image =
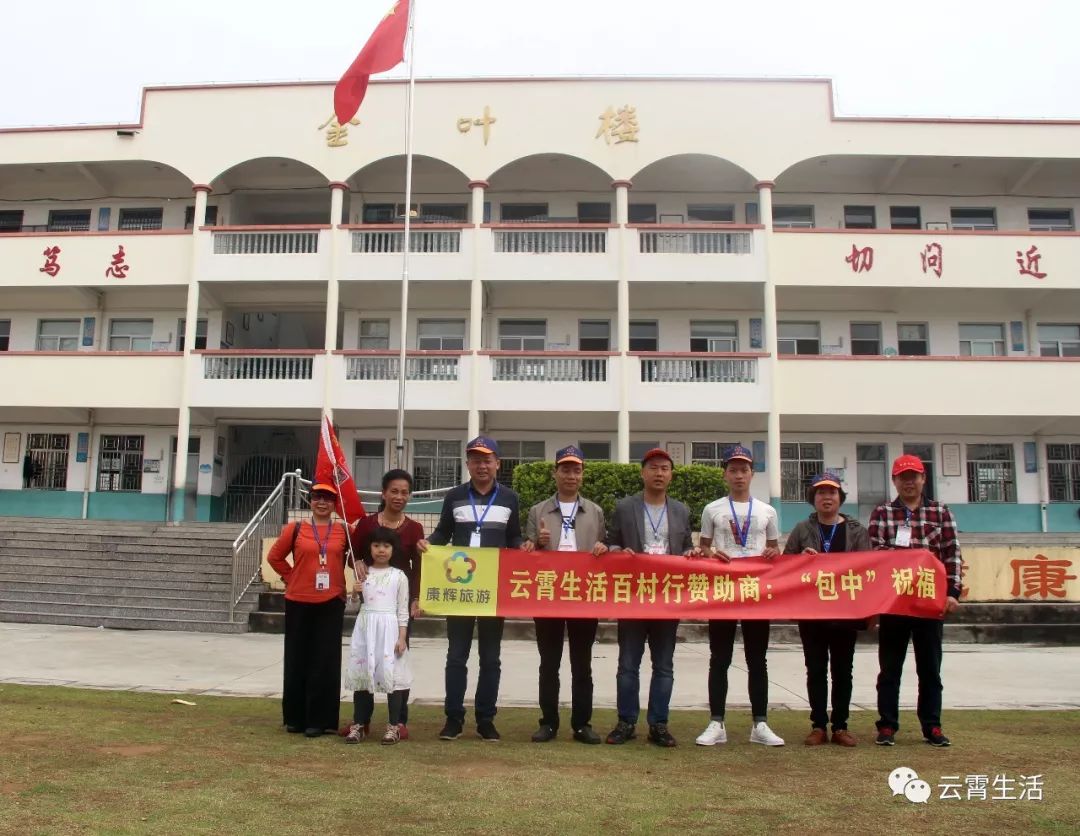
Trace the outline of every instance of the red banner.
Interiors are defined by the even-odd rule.
[[[586,553],[433,547],[423,557],[420,604],[430,614],[523,617],[686,619],[862,619],[881,614],[942,618],[947,585],[943,566],[929,551],[912,549],[812,555],[784,555],[771,560],[747,557],[726,563],[716,559],[613,552],[598,558]]]

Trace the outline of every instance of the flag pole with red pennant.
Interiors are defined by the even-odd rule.
[[[354,481],[333,429],[329,416],[324,414],[321,431],[321,441],[317,456],[314,483],[333,483],[338,493],[336,508],[347,529],[346,546],[349,561],[353,569],[357,590],[361,583],[352,546],[350,518],[354,521],[358,521],[366,516]]]

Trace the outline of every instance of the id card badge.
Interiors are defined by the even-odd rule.
[[[481,531],[478,529],[471,531],[469,542],[469,547],[476,548],[481,547]]]
[[[658,543],[654,543],[648,545],[646,549],[646,554],[658,555],[662,555],[666,553],[662,545]]]
[[[894,545],[899,548],[907,548],[911,546],[912,536],[912,529],[910,525],[904,524],[897,527]]]
[[[325,591],[330,589],[330,575],[328,571],[323,570],[316,572],[315,579],[315,591]]]

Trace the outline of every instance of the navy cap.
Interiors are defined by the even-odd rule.
[[[555,457],[555,461],[556,465],[566,461],[584,464],[585,456],[581,449],[574,445],[570,445],[557,451]]]
[[[824,486],[834,487],[838,489],[842,489],[842,484],[840,478],[834,473],[830,471],[825,472],[814,476],[811,480],[809,486],[811,490]]]
[[[752,464],[754,460],[752,452],[746,447],[739,445],[734,445],[724,450],[722,460],[725,465],[731,461],[736,460],[743,460]]]
[[[470,441],[466,446],[466,453],[474,451],[487,454],[489,453],[499,457],[499,448],[497,442],[493,439],[488,437],[480,436]]]

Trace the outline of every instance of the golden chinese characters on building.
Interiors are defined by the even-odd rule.
[[[469,117],[460,117],[457,121],[457,129],[460,133],[465,134],[469,133],[474,126],[482,128],[483,140],[484,146],[488,145],[491,132],[491,127],[497,120],[491,113],[490,106],[485,105],[482,116],[477,118]]]
[[[318,126],[317,130],[326,132],[326,145],[331,148],[342,147],[348,144],[348,129],[349,125],[356,126],[360,124],[360,120],[355,117],[349,120],[347,124],[341,125],[339,121],[335,115],[331,115],[325,122]]]
[[[594,138],[603,138],[606,144],[620,144],[626,142],[639,142],[639,125],[635,106],[625,105],[617,109],[611,106],[607,107],[598,118],[600,122]]]

